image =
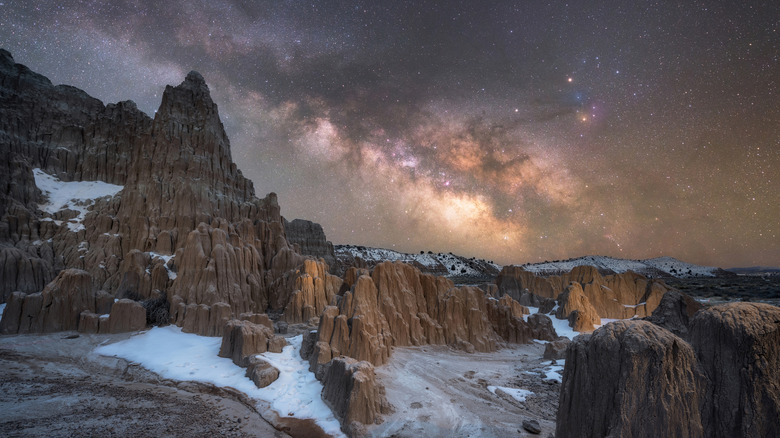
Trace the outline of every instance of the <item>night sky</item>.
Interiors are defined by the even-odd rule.
[[[233,158],[261,195],[278,192],[283,216],[319,221],[332,241],[412,251],[448,252],[516,264],[597,254],[628,258],[672,256],[692,263],[723,266],[780,265],[780,1],[507,1],[499,2],[456,1],[364,2],[327,1],[0,1],[0,44],[21,63],[59,83],[73,84],[107,103],[130,99],[152,116],[166,84],[179,84],[191,69],[205,76],[231,141]]]

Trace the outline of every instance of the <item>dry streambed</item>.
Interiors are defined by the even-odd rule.
[[[493,353],[467,353],[440,346],[432,346],[395,349],[388,364],[378,367],[376,371],[379,382],[385,385],[388,401],[395,407],[395,412],[385,416],[382,424],[370,426],[365,431],[371,436],[417,437],[421,436],[462,437],[472,436],[493,437],[520,436],[526,433],[522,427],[523,420],[535,419],[540,423],[543,437],[554,432],[560,382],[547,377],[551,361],[541,359],[544,348],[541,344],[510,345]]]

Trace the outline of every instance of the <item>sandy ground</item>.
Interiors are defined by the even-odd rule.
[[[58,437],[92,436],[111,437],[210,436],[241,437],[289,437],[273,427],[258,414],[251,402],[238,392],[198,383],[169,381],[122,359],[99,356],[91,351],[100,343],[125,339],[130,335],[82,335],[67,332],[53,334],[0,336],[0,437]],[[306,436],[305,430],[295,430],[297,425],[292,425],[294,435]]]
[[[548,360],[542,360],[543,345],[534,343],[529,345],[510,345],[493,353],[477,353],[471,354],[441,346],[432,346],[394,349],[388,364],[377,368],[378,380],[385,385],[388,401],[395,407],[395,413],[385,416],[383,424],[368,427],[366,431],[368,436],[422,437],[471,437],[548,436],[554,433],[560,383],[543,378],[542,369],[552,363]],[[497,396],[488,390],[490,385],[529,390],[533,393],[523,403],[499,391]],[[522,429],[522,421],[536,419],[542,428],[541,435],[532,435]]]

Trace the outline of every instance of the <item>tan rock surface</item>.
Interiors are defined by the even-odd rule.
[[[558,300],[559,305],[555,315],[557,319],[566,319],[570,320],[570,325],[575,331],[584,332],[592,332],[594,329],[594,325],[601,325],[601,321],[595,309],[591,304],[588,298],[583,292],[581,285],[577,282],[572,282],[563,293],[559,295]],[[572,318],[569,317],[576,311],[576,315]]]
[[[537,306],[541,306],[544,298],[556,298],[566,290],[567,286],[573,282],[580,284],[583,293],[601,318],[622,319],[649,316],[658,305],[663,295],[669,289],[661,280],[650,280],[643,276],[630,271],[619,274],[602,276],[594,266],[577,266],[570,272],[565,274],[542,277],[517,266],[504,266],[496,281],[500,295],[507,294],[522,304]]]

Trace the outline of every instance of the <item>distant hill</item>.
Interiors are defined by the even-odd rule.
[[[671,257],[663,257],[641,260],[622,259],[603,256],[591,256],[522,265],[526,270],[542,275],[556,275],[571,271],[575,266],[588,265],[596,267],[602,274],[621,273],[630,270],[643,275],[654,278],[663,277],[689,278],[700,277],[718,277],[735,275],[717,267],[703,266],[687,263]]]
[[[780,268],[776,267],[756,266],[751,267],[729,268],[725,270],[739,275],[752,276],[780,276]]]
[[[449,253],[422,252],[418,253],[404,253],[392,250],[355,245],[334,245],[336,257],[344,266],[351,266],[359,256],[370,268],[383,261],[402,261],[413,265],[425,272],[445,276],[462,283],[491,281],[503,267],[491,261],[477,258],[469,258]],[[681,278],[734,276],[735,272],[731,272],[715,267],[701,266],[684,262],[671,257],[664,257],[642,260],[633,260],[591,255],[577,258],[520,265],[525,269],[543,276],[556,275],[571,271],[574,267],[584,265],[594,266],[604,275],[626,272],[630,270],[652,278],[674,277]]]
[[[335,245],[335,256],[341,262],[342,266],[349,266],[355,263],[356,258],[362,259],[369,268],[383,261],[401,261],[415,266],[423,272],[444,276],[452,279],[457,283],[474,283],[492,281],[500,271],[502,266],[487,260],[460,256],[449,253],[422,252],[414,254],[404,253],[392,250],[354,245]]]

